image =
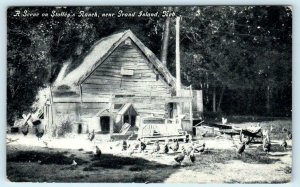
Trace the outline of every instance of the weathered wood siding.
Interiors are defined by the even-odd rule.
[[[76,132],[78,131],[77,123],[74,122],[82,122],[83,124],[88,124],[92,118],[93,117],[101,110],[105,109],[108,107],[108,103],[82,103],[76,102],[78,103],[54,103],[53,106],[53,112],[55,117],[54,120],[54,124],[60,125],[63,122],[67,120],[71,122],[74,126],[73,131]],[[86,131],[84,126],[83,127],[83,134]]]
[[[95,70],[82,84],[82,98],[97,97],[110,97],[110,95],[123,96],[144,96],[148,97],[153,96],[158,96],[162,97],[167,96],[171,96],[171,88],[162,78],[152,65],[133,42],[131,45],[122,44],[98,67]],[[165,114],[165,103],[160,103],[154,100],[147,103],[132,103],[140,115],[151,116],[163,117]],[[130,70],[129,72],[133,71],[133,75],[121,75],[121,69],[126,70]]]

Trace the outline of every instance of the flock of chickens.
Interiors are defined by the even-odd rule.
[[[198,142],[196,143],[190,140],[188,140],[192,142],[191,143],[186,144],[180,148],[178,140],[176,139],[171,142],[167,139],[165,141],[163,145],[160,145],[159,141],[155,141],[153,145],[148,142],[143,141],[142,139],[138,139],[138,143],[134,143],[131,145],[128,140],[123,140],[122,145],[122,151],[128,151],[130,156],[137,150],[141,153],[149,152],[151,155],[159,153],[168,154],[170,151],[176,154],[174,158],[175,161],[180,164],[186,156],[187,156],[193,164],[196,160],[195,153],[204,153],[207,149],[205,142],[202,143]],[[269,153],[271,149],[271,143],[270,138],[268,130],[263,136],[262,149],[267,153]],[[288,145],[286,139],[292,139],[292,133],[283,127],[282,132],[286,135],[282,141],[281,141],[280,145],[283,149],[285,151]],[[238,144],[239,145],[234,144],[237,154],[242,155],[244,152],[248,143],[248,142],[244,141]],[[102,153],[99,147],[96,146],[95,156],[100,158]],[[91,142],[95,137],[95,133],[94,131],[87,136]],[[148,146],[150,149],[145,150]],[[114,149],[111,146],[110,149]],[[272,127],[270,131],[272,132]]]
[[[205,143],[196,143],[186,144],[186,146],[182,146],[180,150],[178,139],[173,140],[173,142],[168,142],[170,141],[166,139],[164,144],[160,145],[159,141],[155,141],[151,147],[150,148],[150,144],[150,142],[146,142],[141,139],[137,139],[139,141],[132,144],[129,143],[129,137],[127,140],[123,140],[122,143],[122,152],[126,151],[128,152],[130,156],[136,151],[140,152],[141,153],[150,153],[151,155],[160,153],[167,154],[171,152],[175,153],[176,154],[174,158],[175,161],[180,164],[184,159],[187,156],[193,164],[196,160],[195,153],[201,153],[205,152],[206,148],[206,147]],[[98,146],[96,146],[96,148],[94,152],[94,156],[100,159],[102,152]],[[88,134],[88,140],[93,141],[95,137],[95,133],[93,130],[92,132]],[[150,150],[149,152],[149,149],[146,150],[149,146]],[[114,147],[110,147],[111,150]]]
[[[263,134],[262,148],[264,152],[269,153],[271,149],[271,144],[272,146],[270,139],[269,130],[266,130]],[[288,145],[286,140],[291,140],[292,138],[292,133],[288,130],[285,127],[284,129],[283,127],[282,132],[284,136],[283,140],[280,142],[280,146],[282,147],[284,151],[286,150]],[[235,145],[234,144],[235,149],[236,147],[237,153],[241,155],[245,150],[246,148],[246,144],[248,144],[248,142],[244,141],[239,146]],[[270,130],[271,133],[273,128],[273,127],[271,125]]]
[[[141,153],[149,152],[151,155],[159,153],[168,154],[170,151],[176,154],[174,159],[177,163],[181,164],[185,157],[189,157],[190,160],[193,164],[196,160],[195,153],[204,153],[207,149],[206,144],[198,142],[196,143],[188,139],[185,145],[180,148],[178,140],[176,139],[171,142],[166,138],[164,145],[160,145],[159,141],[155,141],[151,147],[150,142],[144,142],[144,140],[140,139],[131,145],[129,142],[130,136],[127,140],[123,140],[122,145],[122,151],[128,151],[130,156],[137,150]],[[262,150],[269,154],[271,147],[271,143],[269,133],[267,130],[263,135]],[[292,140],[292,133],[285,128],[283,128],[282,131],[286,135],[283,139],[280,144],[281,148],[282,146],[285,151],[288,145],[286,139]],[[238,145],[234,144],[236,151],[241,156],[244,152],[248,143],[244,141]],[[100,158],[102,153],[101,149],[97,145],[94,154],[95,157]],[[95,138],[95,130],[88,134],[88,139],[92,142]],[[42,130],[41,133],[37,127],[36,129],[36,135],[39,139],[43,136],[44,132]],[[28,128],[29,127],[22,129],[22,133],[26,136],[28,132]],[[145,149],[150,146],[150,151]],[[269,131],[272,132],[272,125]],[[111,146],[110,149],[114,149]]]

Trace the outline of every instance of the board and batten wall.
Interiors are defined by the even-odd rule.
[[[82,91],[82,98],[97,97],[110,97],[110,95],[115,95],[115,97],[146,97],[157,96],[164,97],[171,96],[171,88],[163,79],[161,75],[157,72],[153,66],[134,43],[131,41],[125,41],[119,45],[105,61],[95,69],[93,73],[81,83]],[[150,102],[132,103],[135,108],[141,116],[147,116],[164,117],[165,113],[165,103],[163,103],[153,100]]]

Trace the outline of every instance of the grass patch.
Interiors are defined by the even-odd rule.
[[[88,162],[84,160],[79,158],[69,157],[65,156],[63,152],[51,152],[31,151],[19,151],[12,155],[7,155],[7,162],[36,162],[41,161],[40,165],[41,164],[50,164],[67,165],[72,164],[73,158],[77,163],[79,165],[81,165],[86,163]]]
[[[197,154],[196,157],[196,161],[194,164],[188,165],[183,166],[187,169],[192,170],[201,170],[207,168],[211,168],[215,167],[215,164],[220,163],[224,164],[231,160],[240,160],[243,162],[251,164],[272,164],[281,160],[279,159],[270,158],[266,153],[262,151],[261,152],[259,148],[257,149],[251,150],[247,150],[241,155],[237,154],[235,150],[211,150],[202,154]],[[174,166],[174,168],[181,167],[183,167],[181,166]]]
[[[118,156],[110,154],[104,154],[99,158],[92,158],[92,161],[94,161],[91,166],[94,167],[100,167],[112,169],[120,169],[124,166],[132,166],[131,169],[128,170],[132,171],[140,171],[144,169],[144,168],[151,169],[155,169],[169,167],[168,165],[159,164],[142,158],[130,157],[126,157]]]

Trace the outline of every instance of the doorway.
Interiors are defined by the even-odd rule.
[[[82,132],[82,124],[78,124],[78,134],[81,134]]]
[[[109,133],[110,131],[110,116],[101,116],[100,118],[100,122],[101,132],[104,133]]]

